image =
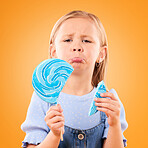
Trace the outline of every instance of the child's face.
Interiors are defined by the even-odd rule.
[[[95,25],[90,19],[82,18],[71,18],[63,22],[58,31],[55,40],[55,46],[51,47],[51,55],[53,58],[57,58],[62,59],[66,61],[71,64],[74,68],[80,68],[84,70],[88,70],[92,69],[93,71],[96,60],[101,60],[99,59],[104,57],[101,57],[106,55],[100,54],[99,55],[100,52],[105,53],[100,47],[100,43],[97,29]],[[83,59],[83,61],[78,63],[71,60],[71,59],[75,57],[80,57],[78,58]],[[71,34],[72,35],[67,35],[67,34]],[[85,35],[87,36],[82,36]]]

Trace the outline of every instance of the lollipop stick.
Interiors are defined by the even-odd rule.
[[[61,126],[61,141],[63,141],[63,128]]]

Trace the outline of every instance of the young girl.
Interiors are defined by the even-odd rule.
[[[21,128],[26,134],[22,147],[35,148],[33,147],[44,148],[74,148],[78,147],[83,148],[124,148],[127,144],[123,132],[127,129],[128,125],[126,121],[124,108],[116,92],[113,88],[102,94],[102,98],[93,98],[97,85],[100,81],[105,79],[108,56],[108,48],[106,34],[103,26],[97,16],[83,11],[72,11],[59,19],[53,28],[50,38],[50,43],[49,54],[50,58],[58,58],[66,61],[73,66],[74,70],[62,90],[57,101],[59,105],[55,106],[40,99],[34,91],[31,100],[28,110],[26,119],[21,126]],[[95,100],[98,112],[90,116],[88,114],[92,99]],[[64,126],[63,135],[63,141],[60,141],[60,131]]]

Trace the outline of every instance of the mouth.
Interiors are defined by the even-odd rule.
[[[68,61],[71,63],[84,63],[84,59],[79,57],[75,57],[71,59]]]

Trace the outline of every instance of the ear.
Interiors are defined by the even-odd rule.
[[[107,53],[107,46],[102,46],[104,47],[100,47],[99,51],[100,49],[100,51],[99,55],[97,59],[98,62],[102,62],[104,60]]]
[[[49,49],[49,53],[52,59],[53,58],[57,58],[56,51],[56,49],[54,45],[52,44],[50,44]]]

